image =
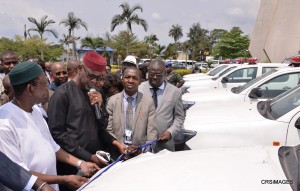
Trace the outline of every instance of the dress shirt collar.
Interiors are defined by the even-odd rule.
[[[165,83],[164,81],[161,85],[161,86],[158,87],[159,90],[164,90],[165,88]],[[154,89],[153,88],[150,84],[149,82],[150,88],[150,89]]]
[[[136,93],[132,96],[130,96],[127,94],[126,93],[124,90],[124,94],[123,94],[125,99],[127,100],[128,97],[133,97],[133,98],[135,101],[137,97],[137,93]]]

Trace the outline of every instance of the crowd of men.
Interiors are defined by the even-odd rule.
[[[0,167],[12,163],[12,167],[9,173],[14,177],[17,184],[5,175],[6,171],[0,171],[0,190],[7,190],[59,190],[63,191],[77,189],[89,180],[86,178],[91,176],[101,168],[109,165],[109,161],[103,160],[103,155],[99,157],[98,150],[109,152],[114,160],[120,155],[128,153],[139,146],[151,142],[156,142],[153,152],[158,152],[164,149],[175,151],[174,136],[182,129],[185,118],[180,87],[185,82],[161,60],[152,60],[146,62],[141,71],[138,67],[135,56],[127,56],[122,63],[122,69],[115,74],[111,73],[111,67],[101,55],[95,52],[87,52],[81,61],[70,61],[66,64],[59,62],[49,63],[28,61],[19,63],[18,57],[14,52],[8,51],[1,56],[1,63],[3,72],[0,76],[0,89],[1,95],[0,106]],[[166,79],[171,79],[170,84]]]

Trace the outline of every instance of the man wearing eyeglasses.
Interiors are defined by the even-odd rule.
[[[182,102],[182,97],[181,90],[167,82],[165,79],[165,63],[161,60],[152,60],[148,67],[148,71],[149,77],[148,81],[142,83],[139,87],[139,91],[148,96],[152,96],[156,109],[156,119],[158,124],[157,128],[161,142],[156,145],[156,152],[165,149],[167,149],[171,151],[175,151],[175,144],[173,138],[178,132],[182,128],[185,118]]]
[[[102,99],[101,94],[96,91],[90,91],[92,87],[94,89],[97,82],[105,77],[106,71],[105,73],[106,60],[101,55],[96,52],[88,52],[83,58],[83,64],[78,65],[78,72],[74,78],[70,81],[61,85],[54,93],[50,99],[48,111],[48,122],[51,133],[54,139],[63,149],[84,160],[93,162],[97,164],[101,167],[108,165],[108,164],[96,156],[96,151],[101,150],[107,150],[104,146],[117,147],[121,153],[125,153],[126,146],[120,143],[105,130],[99,126],[99,123],[95,113],[95,105],[97,107],[101,105]],[[76,173],[77,169],[65,164],[58,163],[58,174],[69,174]],[[63,188],[63,190],[67,190],[67,188]]]
[[[62,84],[66,82],[67,82],[68,78],[68,74],[67,70],[66,65],[60,62],[55,62],[51,65],[50,70],[50,71],[53,77],[53,80],[48,86],[50,90],[54,91]]]

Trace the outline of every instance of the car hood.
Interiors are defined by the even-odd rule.
[[[84,189],[86,191],[100,191],[98,190],[113,191],[119,190],[126,191],[138,190],[149,191],[161,191],[165,190],[178,191],[188,190],[235,191],[246,191],[261,190],[268,191],[291,190],[290,186],[286,184],[267,184],[265,180],[287,180],[280,165],[278,157],[278,147],[247,147],[245,148],[231,148],[205,149],[177,152],[169,152],[165,150],[155,154],[146,153],[127,161],[117,164],[95,180]]]
[[[194,74],[188,74],[183,76],[184,80],[187,80],[191,78],[191,79],[196,78],[198,78],[200,76],[210,76],[208,74],[204,73],[196,73]]]

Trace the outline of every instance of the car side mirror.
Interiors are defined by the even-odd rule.
[[[262,92],[260,88],[256,87],[257,88],[253,88],[250,92],[248,97],[254,99],[256,99],[262,96]]]
[[[223,83],[227,83],[229,81],[227,77],[223,77],[221,81]]]
[[[300,118],[298,118],[295,123],[295,127],[298,129],[300,129]]]

